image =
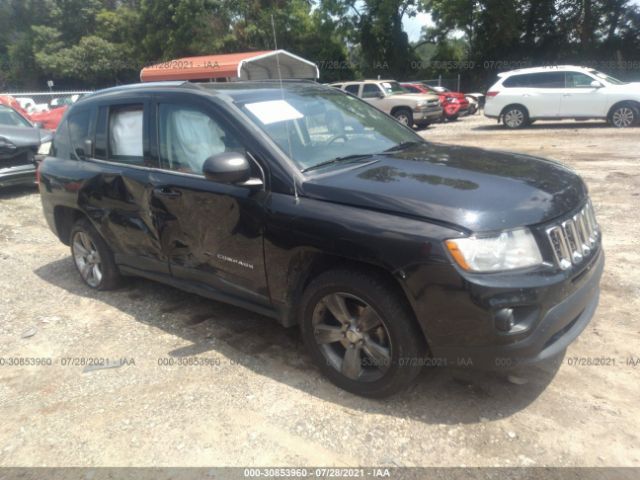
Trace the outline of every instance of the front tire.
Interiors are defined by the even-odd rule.
[[[609,119],[610,124],[617,128],[628,128],[637,124],[640,118],[640,114],[637,108],[630,104],[621,104],[613,109],[610,114]]]
[[[409,126],[409,127],[413,126],[414,121],[413,120],[413,116],[411,110],[404,108],[398,108],[393,114],[397,121],[398,121],[404,125]]]
[[[518,105],[514,105],[506,108],[502,114],[503,122],[506,127],[510,129],[518,129],[523,128],[529,124],[529,116],[527,110],[523,107]]]
[[[107,290],[115,288],[121,283],[121,277],[110,249],[89,221],[81,218],[73,227],[70,234],[71,253],[77,270],[85,284],[96,290]]]
[[[426,350],[423,336],[405,302],[389,281],[377,275],[358,271],[333,270],[324,273],[311,282],[304,292],[299,320],[304,342],[315,364],[330,381],[339,387],[357,395],[378,398],[387,397],[407,387],[419,374]]]

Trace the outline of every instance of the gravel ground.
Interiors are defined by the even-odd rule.
[[[384,401],[365,400],[340,391],[324,380],[309,362],[296,329],[284,329],[267,318],[144,280],[131,280],[125,288],[112,292],[92,292],[81,283],[65,246],[59,243],[45,225],[37,192],[28,188],[0,192],[0,356],[6,360],[0,371],[0,466],[178,466],[234,465],[543,466],[640,466],[639,372],[637,313],[640,307],[640,219],[637,208],[640,198],[639,129],[619,131],[598,123],[540,123],[525,131],[507,132],[479,115],[450,124],[434,125],[421,134],[433,141],[531,153],[559,160],[575,168],[588,182],[602,229],[607,257],[601,304],[593,321],[563,358],[521,373],[527,383],[519,386],[494,375],[472,374],[463,381],[458,373],[445,369],[427,370],[409,392]],[[115,368],[88,371],[74,360],[83,357],[116,360]],[[41,358],[52,365],[14,366],[7,363],[12,358]],[[602,366],[576,366],[575,358],[607,359]]]

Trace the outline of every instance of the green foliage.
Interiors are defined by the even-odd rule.
[[[53,79],[58,87],[95,88],[121,82],[135,82],[143,66],[165,60],[193,55],[274,49],[272,19],[275,27],[277,46],[318,63],[322,81],[379,76],[400,79],[420,78],[461,74],[476,85],[486,84],[496,73],[496,68],[486,68],[487,62],[512,62],[523,64],[624,60],[637,61],[640,57],[640,8],[630,0],[0,0],[0,88],[44,88],[46,80]],[[410,44],[402,22],[420,12],[429,12],[435,25],[423,28],[423,38],[416,44]],[[475,61],[474,69],[457,67]]]
[[[624,61],[637,61],[640,56],[640,43],[637,33],[640,26],[640,8],[629,0],[425,0],[424,5],[436,24],[436,28],[425,33],[424,42],[436,45],[450,44],[453,31],[462,35],[468,47],[464,59],[475,63],[476,69],[462,72],[475,83],[487,85],[493,80],[498,70],[509,70],[511,65],[549,65],[566,63],[589,64],[605,69],[602,65],[615,65],[616,60],[624,67]],[[630,71],[626,69],[614,73],[622,76],[629,75]]]

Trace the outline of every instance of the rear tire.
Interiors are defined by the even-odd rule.
[[[388,280],[380,276],[361,271],[343,270],[331,270],[320,275],[310,283],[303,294],[299,321],[304,342],[315,364],[330,381],[339,387],[357,395],[376,398],[387,397],[405,388],[412,383],[420,372],[426,350],[424,338],[404,300]]]
[[[71,253],[76,268],[85,284],[96,290],[108,290],[116,288],[121,282],[121,277],[114,260],[112,251],[87,219],[79,219],[71,229],[70,236]]]
[[[513,105],[505,108],[502,114],[503,123],[507,128],[512,129],[518,129],[523,128],[529,124],[529,116],[527,110],[523,107],[519,105]]]
[[[616,128],[628,128],[638,124],[640,117],[639,109],[635,105],[628,103],[623,103],[613,108],[609,116],[609,123]]]
[[[400,108],[394,111],[393,115],[396,119],[398,121],[404,125],[412,127],[414,122],[413,119],[413,115],[410,109],[406,108]]]

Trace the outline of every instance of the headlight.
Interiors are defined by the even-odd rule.
[[[39,147],[38,151],[37,153],[41,155],[49,155],[51,147],[52,142],[49,141],[49,142],[42,143]]]
[[[534,237],[527,228],[514,229],[516,230],[505,231],[497,235],[486,237],[471,237],[449,240],[445,242],[449,251],[458,265],[465,270],[475,272],[492,272],[516,269],[542,264],[540,251]]]
[[[459,100],[457,98],[453,97],[448,97],[447,100],[449,103],[459,103]]]

